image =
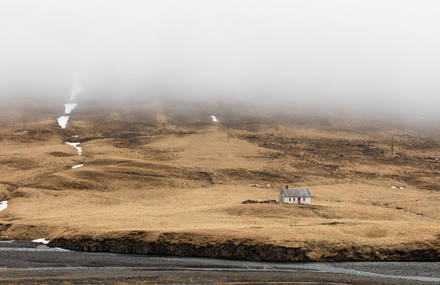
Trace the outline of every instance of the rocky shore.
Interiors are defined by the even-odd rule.
[[[373,261],[440,261],[440,241],[423,242],[379,247],[346,244],[308,243],[297,246],[286,246],[259,242],[247,239],[236,239],[216,240],[211,237],[204,237],[196,234],[168,233],[157,234],[139,231],[122,234],[95,236],[84,235],[68,237],[61,237],[51,240],[49,246],[63,248],[78,251],[157,255],[187,257],[203,257],[239,260],[277,262],[324,262]]]

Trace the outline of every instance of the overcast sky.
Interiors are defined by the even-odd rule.
[[[161,0],[155,1],[115,0],[45,1],[1,0],[0,5],[0,96],[68,97],[72,84],[81,84],[85,91],[84,96],[143,96],[147,101],[150,96],[174,96],[191,99],[220,100],[278,105],[315,106],[322,108],[340,107],[402,114],[407,112],[419,116],[436,116],[440,101],[440,1],[344,0],[248,0]]]

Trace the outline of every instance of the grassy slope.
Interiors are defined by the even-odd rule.
[[[156,118],[141,119],[114,112],[109,116],[84,114],[75,118],[67,130],[59,130],[54,120],[44,118],[29,125],[28,131],[20,131],[17,125],[3,126],[0,143],[0,199],[10,200],[8,209],[0,213],[0,238],[51,238],[81,234],[95,235],[136,230],[159,232],[177,232],[207,235],[218,241],[234,238],[247,238],[261,242],[292,246],[313,242],[383,246],[409,242],[437,240],[440,234],[438,205],[440,204],[439,179],[440,162],[433,159],[439,152],[438,140],[412,137],[399,138],[396,143],[399,154],[393,158],[389,154],[389,130],[363,130],[317,125],[298,125],[291,123],[235,123],[232,129],[232,137],[227,144],[225,127],[212,125],[206,118],[186,124],[158,113]],[[310,187],[313,205],[301,207],[277,204],[240,204],[245,200],[277,199],[279,190],[286,182],[292,187]],[[73,148],[64,144],[74,134],[79,134],[84,151],[84,156],[77,156]],[[248,187],[249,183],[271,184],[272,188],[265,189]],[[390,189],[390,185],[406,185],[406,190]],[[84,168],[70,169],[76,163],[86,163]]]

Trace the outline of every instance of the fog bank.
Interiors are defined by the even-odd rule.
[[[24,97],[39,99],[62,100],[69,98],[70,90],[81,86],[83,99],[112,98],[147,102],[153,98],[190,102],[215,102],[279,108],[303,108],[317,112],[344,110],[374,114],[389,114],[401,118],[420,120],[428,118],[438,119],[440,60],[440,38],[436,35],[440,23],[440,4],[436,1],[362,1],[358,0],[268,1],[257,0],[221,1],[188,0],[184,1],[100,1],[96,0],[64,1],[47,0],[33,1],[17,0],[0,2],[0,98],[5,99]]]

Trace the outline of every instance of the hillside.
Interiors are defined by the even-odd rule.
[[[55,245],[84,250],[103,250],[118,251],[118,241],[166,243],[167,250],[149,252],[182,255],[212,255],[216,257],[247,258],[230,254],[214,254],[206,248],[232,246],[300,248],[306,250],[300,260],[384,260],[438,259],[440,250],[440,228],[438,206],[440,202],[440,140],[438,136],[384,126],[373,128],[348,122],[301,122],[229,115],[227,119],[217,113],[220,123],[211,122],[210,112],[167,113],[165,109],[154,106],[146,109],[126,107],[109,111],[85,109],[73,113],[66,129],[60,129],[51,113],[35,114],[24,130],[18,114],[8,113],[0,132],[0,201],[8,201],[8,208],[0,213],[0,239],[25,239],[48,238]],[[241,204],[246,200],[275,200],[286,183],[290,188],[305,187],[310,189],[313,204],[299,206],[279,204]],[[83,152],[80,156],[67,142],[79,141]],[[183,244],[191,246],[190,250],[172,251],[170,244],[176,248]],[[123,245],[119,251],[140,252]],[[106,248],[98,246],[104,240],[111,241]],[[271,185],[269,187],[249,187],[249,184]],[[254,259],[272,260],[261,255]],[[231,128],[229,141],[226,124]],[[204,253],[195,252],[201,247],[205,248]]]

